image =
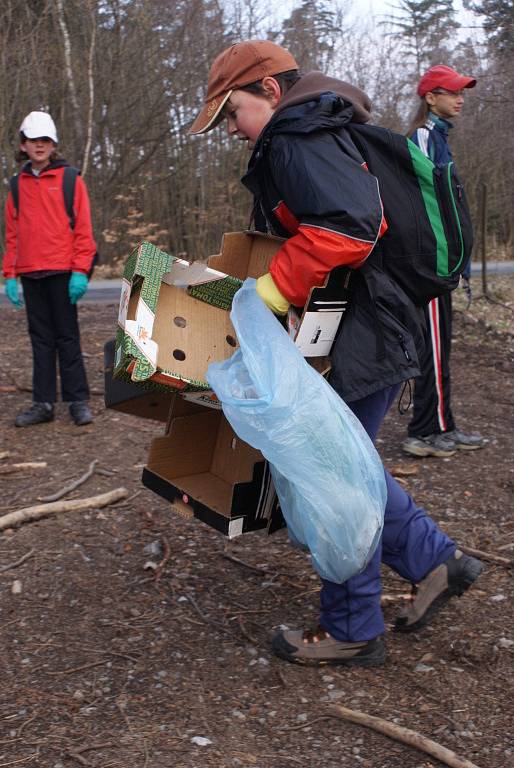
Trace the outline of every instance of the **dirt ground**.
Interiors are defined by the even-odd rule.
[[[483,303],[466,314],[458,297],[453,356],[454,409],[461,427],[479,430],[489,438],[486,449],[448,459],[412,460],[399,450],[409,417],[391,411],[377,444],[388,468],[410,472],[400,479],[448,533],[460,543],[507,559],[504,564],[490,562],[474,588],[449,604],[423,632],[412,636],[387,631],[388,661],[381,669],[302,668],[275,659],[270,652],[269,636],[278,625],[305,626],[316,623],[318,581],[305,555],[291,547],[283,530],[268,538],[264,533],[249,534],[230,542],[203,524],[176,517],[165,501],[142,487],[140,477],[150,440],[163,432],[161,424],[105,410],[103,403],[103,342],[114,335],[116,306],[84,305],[80,310],[95,422],[76,429],[62,404],[53,423],[19,431],[12,426],[14,415],[30,401],[31,365],[24,313],[0,307],[2,334],[0,376],[2,445],[0,515],[33,504],[81,476],[95,458],[101,471],[65,498],[82,498],[124,486],[130,499],[102,509],[62,514],[0,533],[0,766],[127,768],[284,768],[319,765],[328,768],[440,768],[444,763],[371,730],[334,717],[330,707],[337,703],[414,729],[482,768],[506,768],[514,763],[512,702],[514,637],[512,569],[514,546],[512,435],[514,428],[514,344],[511,311]],[[390,625],[409,586],[390,572],[384,572],[385,616]],[[47,462],[45,468],[15,469],[19,462]],[[159,572],[148,564],[161,562],[169,548],[169,557]],[[491,318],[500,318],[499,330],[490,329]]]

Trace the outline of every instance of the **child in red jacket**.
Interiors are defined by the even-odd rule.
[[[6,244],[3,262],[6,295],[15,307],[22,307],[17,277],[21,277],[33,354],[33,402],[30,408],[17,416],[15,423],[19,428],[53,420],[56,398],[56,360],[58,356],[62,399],[69,404],[70,413],[76,425],[85,425],[93,420],[88,404],[89,390],[81,351],[76,302],[87,292],[88,276],[96,250],[92,229],[87,187],[79,175],[76,180],[73,206],[75,222],[72,229],[65,206],[63,192],[63,173],[68,164],[55,152],[58,140],[55,124],[49,114],[36,111],[27,115],[20,127],[20,151],[16,159],[25,162],[18,177],[17,202],[10,190],[5,210],[6,228]]]

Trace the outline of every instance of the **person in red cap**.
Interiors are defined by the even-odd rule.
[[[425,311],[427,329],[425,350],[420,360],[421,374],[416,378],[413,400],[413,416],[408,427],[408,436],[402,444],[403,452],[419,457],[450,457],[458,450],[476,450],[484,446],[485,442],[482,436],[474,433],[468,434],[457,428],[450,405],[450,360],[452,325],[452,303],[451,292],[430,301]],[[452,127],[451,120],[459,115],[463,105],[465,89],[473,88],[476,84],[475,78],[461,75],[447,65],[437,65],[430,68],[421,78],[416,91],[420,97],[420,105],[407,134],[436,165],[445,165],[453,160],[447,137]],[[464,283],[469,295],[470,266],[469,261],[463,274]]]
[[[312,287],[323,285],[331,270],[347,266],[352,296],[331,354],[330,384],[356,415],[373,441],[403,382],[419,372],[416,345],[421,339],[420,312],[374,257],[375,244],[387,229],[378,183],[369,171],[350,136],[351,123],[366,123],[370,118],[370,100],[359,88],[317,72],[301,74],[293,56],[283,48],[268,41],[239,42],[221,53],[211,67],[205,103],[189,132],[206,133],[225,119],[229,135],[246,143],[252,154],[242,183],[254,194],[256,227],[286,239],[270,264],[269,272],[256,281],[257,294],[276,315],[285,315],[290,304],[304,306]],[[409,632],[422,628],[452,596],[460,594],[476,580],[484,565],[463,553],[385,469],[387,492],[383,534],[367,568],[341,585],[322,578],[320,619],[317,627],[306,631],[283,628],[272,638],[274,654],[290,662],[314,665],[376,666],[384,662],[386,654],[382,636],[385,628],[381,607],[381,561],[418,587],[415,595],[397,618],[396,629]],[[369,289],[368,278],[373,280],[373,296]],[[381,352],[377,355],[377,326]]]
[[[64,192],[65,171],[68,165],[57,150],[58,138],[55,123],[48,113],[34,110],[24,118],[19,130],[20,149],[15,158],[23,163],[20,173],[12,179],[5,209],[6,230],[3,269],[6,296],[15,308],[23,307],[17,278],[21,279],[33,356],[33,401],[31,406],[15,418],[16,427],[27,427],[52,421],[57,394],[56,359],[59,363],[62,399],[68,403],[71,417],[77,426],[89,424],[93,419],[88,405],[89,389],[80,344],[80,335],[76,303],[88,289],[88,277],[96,251],[93,235],[87,187],[81,177],[77,176],[74,188],[72,221],[66,207]]]

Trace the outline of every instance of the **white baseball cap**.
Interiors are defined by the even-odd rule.
[[[51,116],[47,113],[39,111],[33,111],[24,118],[19,130],[29,139],[34,139],[44,137],[48,137],[56,144],[58,143],[57,130],[54,122]]]

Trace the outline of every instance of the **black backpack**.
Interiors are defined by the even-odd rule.
[[[387,129],[371,125],[350,123],[346,128],[352,140],[365,161],[370,172],[378,179],[381,197],[388,229],[375,249],[373,257],[380,259],[382,268],[393,277],[415,304],[423,306],[435,297],[448,293],[458,286],[460,277],[470,259],[473,240],[471,217],[463,188],[452,162],[442,166],[435,166],[411,140]]]
[[[81,173],[78,169],[67,165],[64,169],[62,186],[65,208],[69,221],[70,229],[74,231],[75,225],[75,216],[73,208],[76,182],[76,178]],[[10,190],[17,214],[19,213],[19,174],[15,174],[9,181]],[[88,273],[88,280],[93,275],[94,268],[100,261],[100,257],[98,251],[94,255],[91,267]]]

